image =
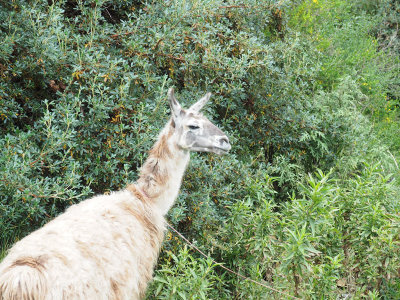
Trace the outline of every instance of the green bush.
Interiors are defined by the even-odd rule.
[[[169,118],[165,92],[173,85],[181,102],[188,106],[207,90],[213,93],[212,102],[204,113],[228,133],[233,145],[232,153],[223,157],[194,153],[177,202],[168,215],[169,221],[201,249],[226,266],[283,292],[306,299],[351,297],[356,298],[399,298],[399,283],[397,277],[399,258],[398,190],[399,170],[397,163],[400,145],[398,126],[399,57],[397,32],[398,12],[396,2],[326,0],[266,1],[122,1],[15,1],[0,4],[0,251],[63,211],[69,206],[93,195],[119,189],[133,181],[159,131]],[[279,294],[232,275],[186,247],[176,236],[167,233],[154,280],[148,291],[148,298],[195,299],[239,299],[282,298]]]

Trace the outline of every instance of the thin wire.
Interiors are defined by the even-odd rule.
[[[271,287],[263,283],[259,282],[247,277],[240,274],[226,267],[220,263],[217,262],[209,256],[204,253],[199,249],[184,236],[173,227],[167,222],[166,221],[167,226],[172,230],[185,241],[188,245],[194,249],[206,258],[210,259],[212,262],[225,270],[242,278],[242,279],[250,281],[258,285],[262,286],[275,292],[293,299],[302,300],[299,298],[291,295]]]

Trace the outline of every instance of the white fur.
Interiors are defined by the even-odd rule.
[[[47,282],[46,287],[29,299],[59,300],[66,299],[139,299],[143,292],[143,278],[148,276],[148,269],[153,269],[153,265],[158,253],[158,246],[156,250],[150,243],[150,236],[142,223],[123,208],[124,205],[129,205],[140,214],[152,212],[150,217],[156,226],[161,229],[158,245],[161,241],[164,227],[164,220],[162,214],[150,203],[144,204],[136,199],[129,191],[125,190],[107,195],[97,196],[70,207],[66,212],[47,224],[41,229],[34,232],[16,244],[0,265],[0,299],[19,299],[14,294],[18,289],[18,284],[24,284],[25,293],[29,295],[30,285],[36,285],[35,277]],[[27,257],[41,257],[44,269],[21,265],[12,267],[18,259],[23,259]],[[117,292],[112,288],[113,283],[118,285]],[[30,275],[26,272],[31,271],[34,275]]]

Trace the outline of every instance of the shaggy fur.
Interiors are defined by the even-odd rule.
[[[154,209],[154,204],[139,201],[127,190],[108,195],[98,196],[71,207],[63,214],[35,232],[18,242],[11,250],[0,266],[0,299],[26,299],[45,300],[70,299],[138,299],[144,294],[147,283],[152,277],[153,266],[157,258],[159,247],[162,241],[164,228],[162,215]]]
[[[150,151],[149,156],[142,168],[138,181],[125,189],[108,195],[97,196],[70,207],[66,212],[15,244],[10,250],[8,256],[0,263],[0,300],[58,300],[81,299],[99,300],[106,299],[139,299],[143,297],[148,283],[151,279],[165,230],[164,216],[173,204],[178,194],[184,172],[189,161],[189,153],[190,147],[185,145],[183,126],[177,127],[175,121],[183,122],[179,116],[184,114],[170,89],[170,107],[179,113],[169,121],[160,134],[158,140]],[[211,131],[219,135],[203,139],[210,149],[222,149],[227,152],[230,148],[228,138],[205,118],[204,124],[214,126]]]

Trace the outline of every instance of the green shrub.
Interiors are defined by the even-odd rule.
[[[0,4],[0,162],[0,251],[63,211],[70,205],[98,193],[106,193],[123,187],[134,180],[157,134],[168,118],[166,90],[173,85],[181,102],[188,106],[207,90],[213,93],[213,102],[204,112],[229,134],[234,148],[229,155],[222,157],[194,153],[177,202],[168,215],[169,221],[205,252],[232,269],[281,291],[303,298],[374,297],[398,298],[398,189],[398,64],[399,60],[397,31],[398,13],[395,2],[325,0],[267,1],[247,0],[243,2],[215,0],[203,1],[28,1],[17,0]],[[281,298],[279,294],[238,278],[183,246],[183,242],[168,233],[148,297],[179,299],[238,299]]]
[[[214,269],[216,267],[210,259],[199,259],[190,255],[186,246],[180,250],[177,256],[171,252],[167,252],[166,262],[162,269],[158,270],[154,278],[154,285],[157,285],[157,290],[148,292],[148,297],[152,299],[211,299],[215,297],[221,297],[223,290],[223,284],[220,278],[215,274]],[[218,291],[214,290],[218,285]]]

